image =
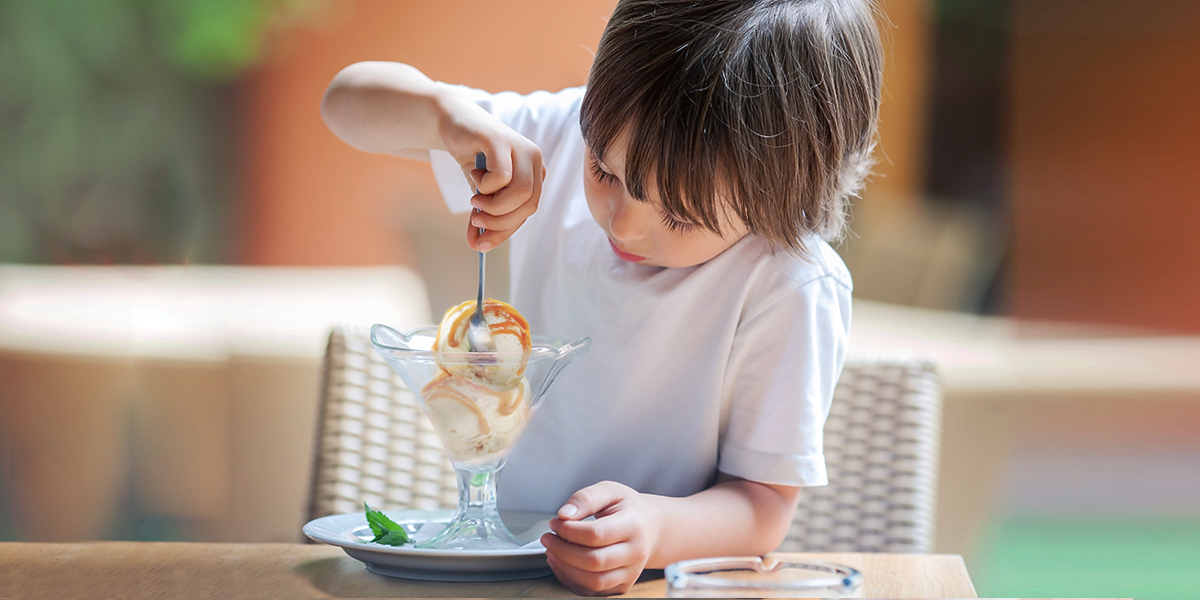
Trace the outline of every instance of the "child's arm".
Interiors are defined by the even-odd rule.
[[[717,485],[691,496],[678,498],[642,494],[616,482],[602,482],[575,493],[559,511],[558,517],[550,522],[553,533],[542,536],[550,565],[559,580],[575,593],[588,595],[626,593],[645,568],[662,568],[675,561],[696,557],[762,555],[774,550],[783,541],[792,519],[799,495],[799,487],[768,485],[720,474]],[[596,516],[594,522],[581,520],[592,515]]]
[[[428,150],[444,150],[451,154],[477,186],[480,194],[472,198],[472,206],[481,211],[473,215],[468,230],[468,241],[472,248],[485,251],[507,239],[536,209],[545,173],[540,149],[451,87],[432,81],[415,68],[400,63],[364,62],[351,65],[335,75],[322,98],[321,113],[326,124],[340,139],[360,150],[428,161]],[[486,173],[474,170],[475,154],[485,152],[488,169]],[[484,227],[488,232],[479,236],[477,227]]]

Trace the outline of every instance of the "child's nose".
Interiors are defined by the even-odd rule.
[[[614,203],[610,217],[609,230],[612,236],[618,240],[624,241],[640,239],[646,236],[647,218],[653,217],[653,210],[648,210],[650,206],[630,199],[625,198]]]

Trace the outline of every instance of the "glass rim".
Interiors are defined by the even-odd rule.
[[[797,561],[751,556],[738,557],[715,557],[685,560],[668,565],[664,574],[669,589],[685,589],[692,587],[735,589],[733,588],[804,590],[828,589],[851,590],[862,584],[862,573],[854,568],[817,559]],[[708,575],[712,572],[745,569],[761,573],[771,573],[785,568],[796,568],[829,572],[829,576],[790,582],[784,581],[758,581],[751,579],[734,580]]]
[[[377,351],[395,355],[409,361],[430,362],[453,365],[506,364],[517,364],[555,358],[574,351],[582,346],[589,346],[591,342],[590,336],[574,340],[537,335],[531,335],[532,346],[529,352],[443,352],[398,346],[381,341],[380,334],[385,331],[402,342],[422,335],[432,338],[436,338],[438,326],[424,326],[415,328],[403,333],[396,329],[383,324],[376,324],[371,327],[370,336],[371,342]]]

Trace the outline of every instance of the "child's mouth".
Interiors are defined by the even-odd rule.
[[[623,260],[630,262],[641,262],[646,260],[646,257],[625,252],[619,249],[613,241],[609,238],[610,245],[617,256]]]

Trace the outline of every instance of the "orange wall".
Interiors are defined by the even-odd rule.
[[[412,63],[435,79],[493,90],[559,89],[585,82],[593,50],[615,0],[398,1],[388,0],[334,0],[326,3],[318,23],[296,27],[274,38],[268,60],[238,88],[239,137],[244,199],[239,221],[238,261],[249,265],[365,265],[413,262],[396,226],[405,202],[440,202],[427,167],[419,163],[357,152],[335,138],[322,123],[318,110],[321,95],[331,78],[344,66],[361,60],[392,60]]]
[[[1200,332],[1200,75],[1200,4],[1178,1],[1156,2],[1154,11],[1129,11],[1127,3],[1110,0],[1091,2],[1024,0],[1017,3],[1013,90],[1012,168],[1014,241],[1013,308],[1017,316],[1097,322]]]
[[[616,0],[508,0],[502,3],[473,0],[452,1],[327,0],[316,23],[292,28],[273,38],[265,65],[250,74],[237,91],[243,200],[238,219],[237,261],[248,265],[332,265],[415,264],[400,219],[442,209],[428,168],[420,163],[357,152],[335,138],[319,119],[318,105],[326,85],[340,68],[360,60],[394,60],[415,64],[433,78],[493,90],[557,89],[585,82],[592,52]],[[899,199],[909,197],[919,183],[923,142],[929,0],[888,0],[882,4],[893,22],[882,29],[888,46],[881,134],[881,158],[872,187]]]
[[[922,188],[928,120],[929,71],[932,42],[930,35],[932,0],[884,0],[880,4],[888,19],[879,26],[885,49],[885,61],[883,99],[880,111],[878,160],[866,191],[885,201],[911,203],[916,201]]]

